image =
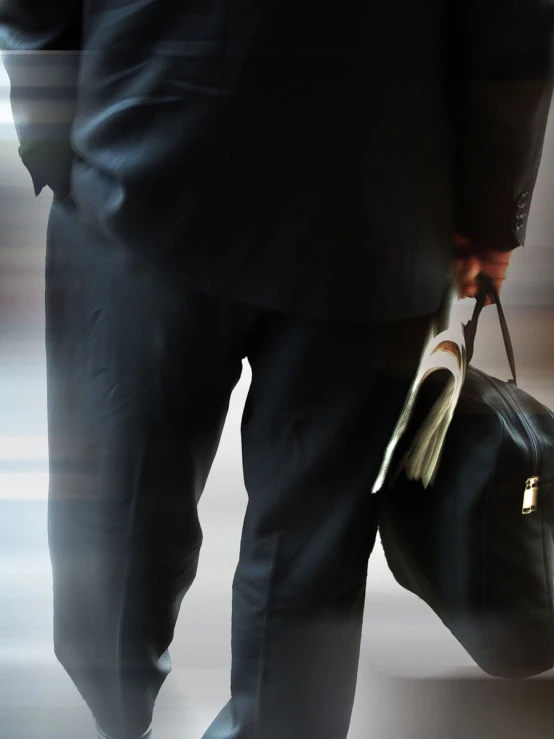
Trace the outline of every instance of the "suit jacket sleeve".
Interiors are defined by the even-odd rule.
[[[20,146],[19,153],[32,178],[36,196],[47,184],[57,195],[64,196],[68,190],[72,154],[70,135],[76,107],[77,89],[81,42],[81,0],[0,0],[0,51],[11,85],[10,97],[13,115]]]
[[[529,208],[539,169],[552,97],[554,17],[552,0],[460,0],[455,17],[455,123],[458,147],[456,181],[457,231],[470,238],[477,247],[505,251],[524,245]]]

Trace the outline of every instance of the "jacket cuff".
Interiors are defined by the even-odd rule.
[[[468,214],[459,216],[456,223],[456,232],[462,234],[479,248],[491,251],[508,252],[525,245],[530,206],[532,195],[532,190],[524,190],[512,198],[488,203],[488,207],[484,210],[476,204],[468,206]]]

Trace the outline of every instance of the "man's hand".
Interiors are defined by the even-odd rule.
[[[506,278],[512,251],[502,252],[487,250],[476,250],[468,239],[456,233],[453,242],[455,265],[455,272],[459,298],[476,297],[478,292],[477,275],[483,274],[491,278],[498,293],[500,293],[503,282]],[[492,304],[491,298],[487,298],[485,305]]]

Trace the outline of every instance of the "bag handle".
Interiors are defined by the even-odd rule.
[[[466,324],[464,329],[465,335],[467,363],[469,365],[473,355],[478,322],[479,317],[488,296],[496,304],[505,347],[512,376],[511,382],[517,386],[516,366],[513,347],[506,319],[500,300],[498,292],[491,278],[483,274],[477,276],[478,288],[477,300],[471,320]]]

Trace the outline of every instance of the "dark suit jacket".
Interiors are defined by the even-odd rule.
[[[32,176],[37,194],[48,184],[62,197],[69,187],[83,217],[101,229],[111,241],[182,275],[191,287],[245,302],[319,318],[398,319],[431,313],[439,303],[450,258],[452,232],[458,230],[489,249],[509,250],[524,243],[526,219],[538,171],[552,91],[552,15],[549,0],[417,0],[324,2],[311,0],[4,0],[0,5],[0,43],[8,72],[22,159]]]

